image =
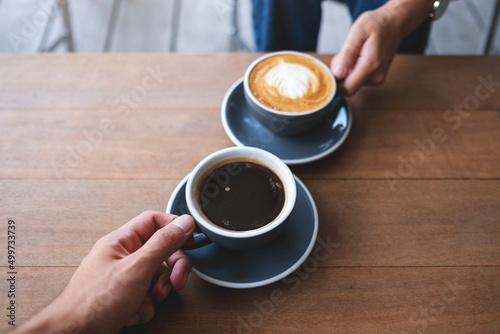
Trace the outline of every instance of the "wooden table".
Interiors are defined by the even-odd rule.
[[[349,101],[354,117],[352,131],[341,148],[321,161],[291,168],[312,193],[319,211],[319,237],[336,244],[331,255],[310,261],[290,278],[294,283],[282,281],[260,288],[239,291],[215,286],[192,275],[187,287],[158,306],[156,318],[150,323],[123,332],[222,333],[500,333],[500,112],[500,57],[445,57],[397,56],[384,86],[366,88]],[[21,324],[60,293],[81,260],[99,237],[118,227],[145,209],[164,210],[173,188],[204,156],[232,144],[221,127],[220,105],[226,91],[257,54],[181,55],[169,54],[77,55],[0,55],[0,190],[2,278],[7,276],[7,227],[9,219],[16,223],[16,323]],[[8,306],[6,279],[2,279],[2,310]],[[276,292],[281,292],[280,301],[267,309],[262,309]],[[4,315],[0,324],[1,331],[10,328]],[[330,56],[319,56],[328,63]]]

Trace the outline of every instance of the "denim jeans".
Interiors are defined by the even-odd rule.
[[[321,17],[321,0],[252,0],[252,8],[253,28],[256,50],[259,52],[285,50],[308,51],[315,52]],[[430,28],[430,21],[426,21],[400,42],[398,53],[423,53],[426,47]],[[353,21],[365,11],[378,8],[389,0],[345,0],[351,14]]]

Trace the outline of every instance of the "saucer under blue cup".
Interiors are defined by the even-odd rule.
[[[216,285],[232,288],[250,288],[268,285],[286,277],[294,271],[304,262],[314,246],[318,231],[318,214],[313,198],[303,183],[295,176],[297,188],[297,198],[295,207],[290,216],[290,220],[285,230],[269,244],[256,249],[239,251],[227,249],[212,243],[196,249],[185,250],[192,260],[192,271],[200,278]],[[176,187],[168,202],[166,212],[178,215],[189,214],[186,203],[185,194],[185,188],[189,174]]]
[[[272,153],[289,165],[308,163],[322,158],[332,153],[345,141],[350,131],[352,123],[352,115],[345,99],[341,96],[335,97],[331,107],[338,111],[326,118],[323,122],[307,132],[296,136],[290,137],[279,136],[263,126],[250,112],[244,95],[243,78],[239,78],[229,89],[222,102],[221,113],[222,124],[226,133],[234,144],[238,146],[250,146],[260,148]]]

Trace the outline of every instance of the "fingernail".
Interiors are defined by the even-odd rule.
[[[181,228],[183,231],[187,233],[191,231],[193,226],[193,222],[192,218],[186,215],[184,215],[175,219],[172,223],[177,226]]]
[[[338,79],[342,79],[346,77],[347,73],[347,69],[343,66],[339,65],[335,67],[333,72],[334,76]]]
[[[187,283],[188,278],[189,276],[189,272],[190,274],[189,270],[185,272],[183,276],[184,285],[188,284]]]

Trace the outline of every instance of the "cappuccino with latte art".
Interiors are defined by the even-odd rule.
[[[246,105],[251,113],[265,128],[256,135],[269,137],[269,133],[281,136],[295,136],[306,132],[324,121],[329,115],[334,116],[335,111],[332,107],[336,91],[336,82],[329,68],[321,61],[307,54],[293,51],[280,51],[262,56],[250,64],[245,73],[243,84]]]
[[[313,110],[321,107],[330,101],[334,92],[334,81],[327,67],[315,59],[299,54],[286,53],[284,54],[278,54],[264,59],[257,63],[250,72],[248,79],[248,84],[252,93],[257,100],[264,105],[275,110],[289,112],[304,112]]]

